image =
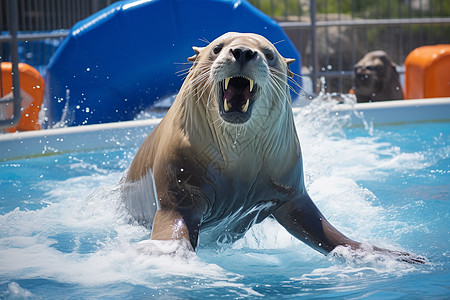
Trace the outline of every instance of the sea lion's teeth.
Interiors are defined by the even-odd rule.
[[[232,77],[229,77],[225,79],[225,86],[224,84],[225,90],[227,90],[229,82],[231,78]]]
[[[229,110],[227,99],[225,97],[224,102],[224,106],[225,112],[228,112]]]
[[[241,111],[245,113],[247,112],[249,105],[249,99],[247,99],[246,104],[241,107]]]
[[[252,92],[254,83],[255,82],[251,79],[249,79],[250,85],[250,92]]]

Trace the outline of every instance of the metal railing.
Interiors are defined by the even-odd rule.
[[[317,91],[317,84],[319,77],[326,77],[328,91],[345,92],[352,86],[353,65],[367,52],[375,50],[385,50],[398,65],[402,65],[408,53],[418,46],[441,43],[450,43],[450,6],[447,0],[401,0],[397,1],[381,0],[248,0],[255,6],[279,22],[302,56],[302,75],[304,79],[310,78],[312,94]],[[117,0],[2,0],[0,6],[0,61],[11,61],[16,68],[19,61],[30,64],[43,74],[50,58],[74,24]],[[3,101],[14,101],[14,109],[20,109],[19,81],[17,76],[14,81],[14,100],[9,99]],[[11,120],[0,121],[0,128],[12,126]],[[17,70],[13,69],[13,77],[18,75]],[[14,118],[21,114],[15,111]]]
[[[310,59],[311,63],[311,73],[303,73],[303,76],[311,76],[312,85],[317,88],[317,79],[323,76],[327,78],[334,77],[339,77],[350,76],[354,73],[352,69],[345,70],[341,68],[336,71],[320,71],[320,68],[316,48],[317,32],[317,28],[336,27],[360,27],[358,28],[376,26],[401,26],[424,25],[435,25],[450,24],[450,17],[426,18],[394,19],[359,20],[344,20],[322,21],[317,21],[317,23],[313,17],[311,23],[299,22],[280,22],[280,26],[287,30],[288,28],[301,29],[306,28],[310,30],[311,40],[311,55]],[[342,57],[343,53],[340,52],[338,57]],[[311,10],[312,16],[315,12],[315,10]],[[357,62],[354,60],[353,64]],[[450,38],[449,40],[446,42],[450,42]]]
[[[12,97],[4,92],[5,88],[2,83],[2,74],[0,71],[0,107],[7,105],[13,105],[14,111],[11,119],[0,119],[0,129],[16,126],[19,121],[22,109],[21,102],[18,63],[23,62],[33,66],[43,75],[51,57],[61,42],[68,34],[75,23],[91,15],[97,11],[118,0],[1,0],[0,5],[0,62],[7,61],[12,62],[12,71],[13,93]]]
[[[97,11],[118,0],[14,0],[18,7],[16,14],[10,14],[10,0],[2,0],[0,3],[0,61],[11,61],[11,56],[10,41],[12,40],[10,24],[13,19],[17,20],[18,30],[18,34],[17,38],[20,62],[24,62],[36,68],[41,74],[45,74],[45,68],[49,60],[75,23],[91,15]]]
[[[13,92],[12,97],[6,97],[0,98],[0,105],[7,105],[12,104],[14,108],[12,118],[8,119],[0,120],[0,129],[17,125],[20,119],[21,113],[21,100],[20,89],[19,70],[18,65],[19,63],[17,38],[18,34],[18,18],[10,18],[10,22],[9,26],[11,38],[10,39],[11,54],[12,70],[12,82],[13,86],[12,90]],[[18,15],[18,9],[17,2],[13,0],[9,0],[9,13],[12,15]],[[3,97],[3,85],[1,76],[0,75],[1,89],[1,94]],[[0,69],[0,74],[2,73]]]
[[[312,92],[318,92],[318,78],[325,77],[330,92],[347,92],[352,86],[353,65],[368,52],[376,50],[384,50],[399,66],[400,74],[404,71],[403,64],[406,57],[412,50],[420,46],[443,43],[450,44],[450,6],[448,0],[401,0],[397,1],[383,0],[368,1],[364,0],[248,0],[253,4],[278,21],[302,55],[303,65],[302,76],[311,78]]]

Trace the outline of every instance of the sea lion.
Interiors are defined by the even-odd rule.
[[[193,47],[196,54],[188,59],[193,64],[173,104],[158,126],[150,133],[137,152],[126,175],[123,193],[124,203],[132,216],[152,230],[151,240],[181,240],[193,250],[197,247],[200,230],[205,241],[232,242],[243,236],[252,225],[272,216],[294,236],[325,255],[340,245],[360,250],[361,244],[347,237],[332,226],[313,203],[305,188],[302,166],[302,156],[291,107],[288,77],[293,75],[288,67],[294,60],[283,58],[271,42],[259,35],[238,33],[226,33],[203,48]],[[408,254],[396,252],[401,259],[413,261]],[[389,252],[374,246],[373,251]]]
[[[396,65],[384,51],[379,50],[367,53],[354,67],[354,90],[357,98],[357,102],[368,102],[392,100],[403,100],[403,95],[402,88],[400,83],[399,76],[396,70]]]

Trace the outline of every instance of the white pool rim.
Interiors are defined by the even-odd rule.
[[[162,119],[149,119],[132,121],[49,129],[37,131],[32,131],[0,134],[0,160],[8,160],[61,153],[85,151],[118,147],[137,147],[142,141],[144,136],[149,133]],[[446,121],[450,121],[450,98],[434,98],[428,99],[391,101],[368,103],[360,103],[352,105],[343,104],[337,105],[331,110],[330,114],[335,115],[351,113],[352,125],[357,126],[363,125],[363,121],[377,125]],[[294,113],[301,111],[302,107],[293,108]]]

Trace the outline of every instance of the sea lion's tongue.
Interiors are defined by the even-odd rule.
[[[237,77],[233,77],[229,82],[227,88],[224,93],[224,100],[226,99],[229,105],[235,107],[235,106],[239,107],[244,104],[247,100],[251,98],[250,86],[249,85],[249,80],[243,78]]]
[[[230,85],[226,91],[225,89],[224,98],[227,99],[231,100],[235,94],[235,89],[231,86]]]

